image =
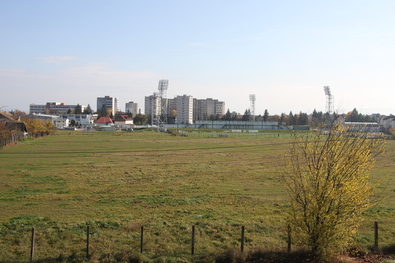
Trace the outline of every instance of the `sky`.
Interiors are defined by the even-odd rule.
[[[168,98],[186,94],[199,99],[212,98],[225,102],[225,108],[243,114],[245,110],[250,108],[249,94],[256,94],[255,115],[262,115],[266,108],[270,115],[293,112],[310,113],[314,110],[326,112],[326,98],[323,86],[330,86],[334,109],[341,114],[357,109],[362,114],[380,113],[386,115],[395,114],[395,1],[391,0],[277,0],[110,0],[0,0],[0,110],[20,110],[28,112],[30,104],[44,104],[48,102],[61,102],[73,105],[90,105],[95,111],[97,97],[111,96],[120,99],[120,109],[124,111],[126,102],[135,101],[144,111],[144,98],[158,91],[159,79],[169,79]]]

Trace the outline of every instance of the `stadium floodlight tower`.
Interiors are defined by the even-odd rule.
[[[333,97],[331,93],[330,88],[329,86],[324,86],[324,89],[326,97],[326,112],[330,114],[334,113],[333,112]]]
[[[249,95],[250,103],[250,108],[252,119],[252,121],[255,121],[255,106],[256,96],[255,94],[251,94]]]
[[[166,92],[168,88],[168,85],[169,81],[164,79],[162,79],[161,81],[160,79],[158,86],[160,101],[160,115],[158,119],[158,128],[160,124],[168,123],[167,122],[167,105]]]

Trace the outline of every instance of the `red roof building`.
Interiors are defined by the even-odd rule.
[[[95,124],[102,125],[114,125],[114,124],[113,120],[109,117],[100,117],[95,123]]]
[[[114,122],[115,126],[123,128],[133,128],[134,124],[133,122],[133,118],[127,115],[117,115]]]

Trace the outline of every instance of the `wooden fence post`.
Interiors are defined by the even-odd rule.
[[[287,252],[290,253],[291,251],[291,245],[292,241],[291,234],[291,227],[292,226],[288,225],[287,230],[288,237],[287,244],[288,245],[287,248]]]
[[[87,237],[86,252],[86,256],[89,260],[90,256],[90,226],[87,226]]]
[[[378,222],[374,222],[374,250],[377,252],[379,250],[378,243]]]
[[[195,225],[193,225],[192,228],[192,240],[191,251],[191,255],[194,255],[195,251]]]
[[[140,253],[143,253],[144,237],[144,226],[141,226],[141,230],[140,241]]]
[[[34,254],[35,237],[35,227],[32,227],[31,243],[30,259],[30,262],[33,262]]]
[[[245,226],[242,226],[241,237],[241,252],[244,252],[244,248],[245,234]]]

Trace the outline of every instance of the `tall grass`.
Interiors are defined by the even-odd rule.
[[[283,164],[284,154],[291,136],[290,132],[265,131],[263,136],[247,134],[225,137],[220,137],[205,133],[187,132],[188,136],[174,136],[165,133],[147,132],[120,133],[116,132],[64,132],[54,136],[27,141],[1,149],[0,156],[0,260],[28,260],[30,228],[35,225],[37,233],[36,257],[41,259],[75,255],[79,256],[84,254],[85,230],[87,225],[92,226],[92,257],[98,259],[104,255],[111,257],[118,253],[138,253],[140,245],[140,227],[145,226],[144,256],[151,259],[165,256],[175,258],[188,258],[190,253],[191,225],[195,225],[197,230],[196,257],[226,249],[240,247],[240,226],[246,226],[246,248],[251,249],[258,248],[277,249],[286,247],[285,217],[288,205],[279,172]],[[357,240],[367,246],[373,243],[372,221],[379,221],[381,229],[381,245],[392,243],[395,182],[390,180],[383,189],[383,195],[389,197],[366,214],[366,219]],[[394,170],[395,145],[394,141],[388,141],[388,152],[380,158],[373,173],[374,182]]]

